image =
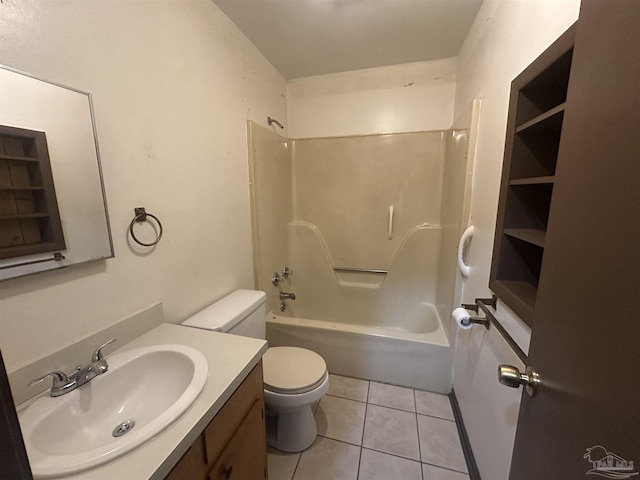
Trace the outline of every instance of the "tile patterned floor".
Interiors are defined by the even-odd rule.
[[[317,404],[315,413],[318,426],[318,436],[312,446],[304,452],[295,454],[284,453],[270,448],[268,454],[270,480],[469,480],[466,466],[451,407],[447,396],[352,378],[330,375],[330,391]]]

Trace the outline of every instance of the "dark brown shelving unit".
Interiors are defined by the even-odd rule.
[[[538,286],[543,261],[547,227],[553,192],[557,160],[562,130],[573,49],[574,29],[570,28],[512,82],[507,128],[502,178],[492,265],[489,285],[502,301],[530,326],[532,326]]]
[[[65,242],[55,192],[45,133],[36,131],[0,125],[0,259],[19,257],[31,254],[53,252],[65,249]]]

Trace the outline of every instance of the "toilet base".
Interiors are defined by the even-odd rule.
[[[285,394],[277,393],[264,389],[265,403],[267,410],[267,444],[272,447],[285,452],[300,452],[311,446],[317,435],[317,426],[312,407],[315,402],[319,401],[329,388],[329,375],[326,374],[324,380],[318,387],[311,391],[299,394]]]
[[[282,451],[291,453],[300,452],[308,448],[314,441],[317,435],[317,425],[310,405],[296,411],[278,412],[275,424],[275,432],[271,432],[267,436],[267,444],[270,446]]]

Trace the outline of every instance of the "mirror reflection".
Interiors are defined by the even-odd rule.
[[[100,164],[99,153],[90,94],[68,87],[48,82],[0,65],[0,281],[37,272],[113,257],[113,250]]]

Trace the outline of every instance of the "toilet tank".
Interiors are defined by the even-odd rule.
[[[266,339],[265,303],[266,295],[263,291],[249,290],[237,290],[205,308],[183,322],[182,325],[209,330],[256,338]]]

